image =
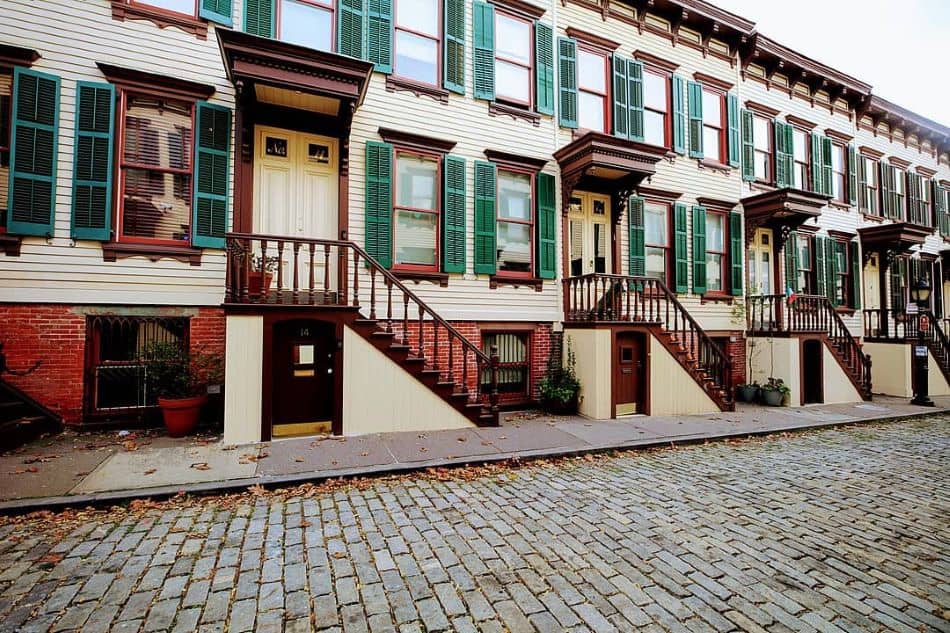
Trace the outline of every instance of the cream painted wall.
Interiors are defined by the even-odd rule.
[[[226,316],[226,318],[225,389],[224,442],[228,444],[241,444],[257,442],[261,439],[263,339],[263,316]]]
[[[872,357],[872,392],[876,393],[902,397],[912,397],[911,376],[911,346],[904,344],[864,342],[863,346],[864,352]]]
[[[936,360],[932,353],[928,352],[928,361],[929,365],[928,378],[928,390],[930,397],[950,395],[950,386],[944,376],[938,365]]]
[[[474,427],[473,423],[435,394],[349,327],[344,327],[343,362],[344,383],[343,392],[343,434],[348,435],[400,431],[425,431]]]
[[[747,342],[747,353],[752,359],[752,381],[765,384],[770,376],[777,378],[781,378],[790,389],[789,400],[789,406],[801,406],[801,389],[800,366],[801,360],[799,339],[793,338],[748,337]]]
[[[863,399],[828,347],[823,344],[823,404],[859,402]]]
[[[612,415],[611,398],[612,394],[611,367],[612,356],[611,351],[611,331],[606,329],[565,329],[564,334],[565,339],[564,352],[566,358],[568,345],[574,351],[576,360],[575,370],[581,385],[579,411],[584,416],[595,419],[610,419]]]
[[[720,413],[720,408],[703,390],[658,340],[651,335],[649,346],[650,388],[650,415],[685,415],[711,413]]]

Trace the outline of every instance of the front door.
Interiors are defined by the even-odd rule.
[[[616,416],[644,413],[643,397],[645,393],[645,371],[643,339],[641,334],[630,332],[621,332],[616,335],[614,370]]]
[[[273,336],[272,438],[331,432],[334,400],[334,366],[337,349],[335,327],[332,323],[309,320],[294,320],[275,324]]]
[[[747,260],[749,279],[748,290],[750,295],[768,295],[773,294],[772,285],[773,266],[772,233],[771,229],[757,229],[747,253]]]
[[[338,225],[339,214],[338,199],[338,139],[275,128],[256,126],[254,204],[254,231],[260,234],[294,238],[317,238],[339,240]],[[314,275],[316,287],[322,288],[325,272],[330,273],[331,287],[335,288],[335,257],[331,257],[329,270],[324,272],[324,258],[319,253],[314,259]],[[293,278],[292,247],[287,246],[280,266],[285,289]],[[311,258],[304,256],[299,258],[298,279],[309,279]],[[268,257],[276,255],[276,244],[269,244]],[[276,280],[278,272],[272,271]]]
[[[569,249],[570,258],[569,271],[571,278],[592,273],[607,273],[612,271],[611,265],[609,196],[583,192],[575,192],[571,198],[568,221]]]

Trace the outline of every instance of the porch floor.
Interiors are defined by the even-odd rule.
[[[273,485],[298,483],[335,477],[404,472],[420,469],[518,458],[549,457],[615,449],[634,449],[876,421],[885,421],[950,411],[950,397],[936,397],[937,408],[913,407],[907,399],[876,396],[873,402],[780,408],[738,404],[735,412],[690,416],[636,416],[600,421],[577,417],[554,417],[534,412],[504,413],[501,426],[421,433],[403,432],[339,438],[325,436],[289,439],[238,447],[224,445],[216,434],[173,439],[154,432],[67,433],[38,440],[0,458],[0,513],[171,495],[181,492],[199,493],[238,491],[254,484]]]

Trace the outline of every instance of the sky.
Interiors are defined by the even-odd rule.
[[[871,85],[874,94],[950,127],[950,83],[945,75],[950,59],[950,0],[773,0],[710,0],[713,4],[754,22],[758,31],[792,49]]]

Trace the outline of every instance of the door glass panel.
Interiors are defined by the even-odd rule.
[[[315,355],[315,346],[312,344],[298,344],[293,345],[293,373],[294,377],[313,377],[315,373],[314,359]]]
[[[606,255],[607,251],[606,242],[606,226],[599,223],[593,223],[594,251],[595,255],[594,260],[594,272],[599,273],[606,273]]]
[[[771,274],[771,260],[770,253],[764,250],[760,255],[761,262],[759,283],[763,294],[771,294],[770,282]]]
[[[583,243],[584,229],[582,220],[571,219],[570,222],[570,252],[571,276],[577,277],[583,275]]]
[[[620,361],[624,363],[629,363],[633,361],[633,349],[630,347],[620,347]]]

